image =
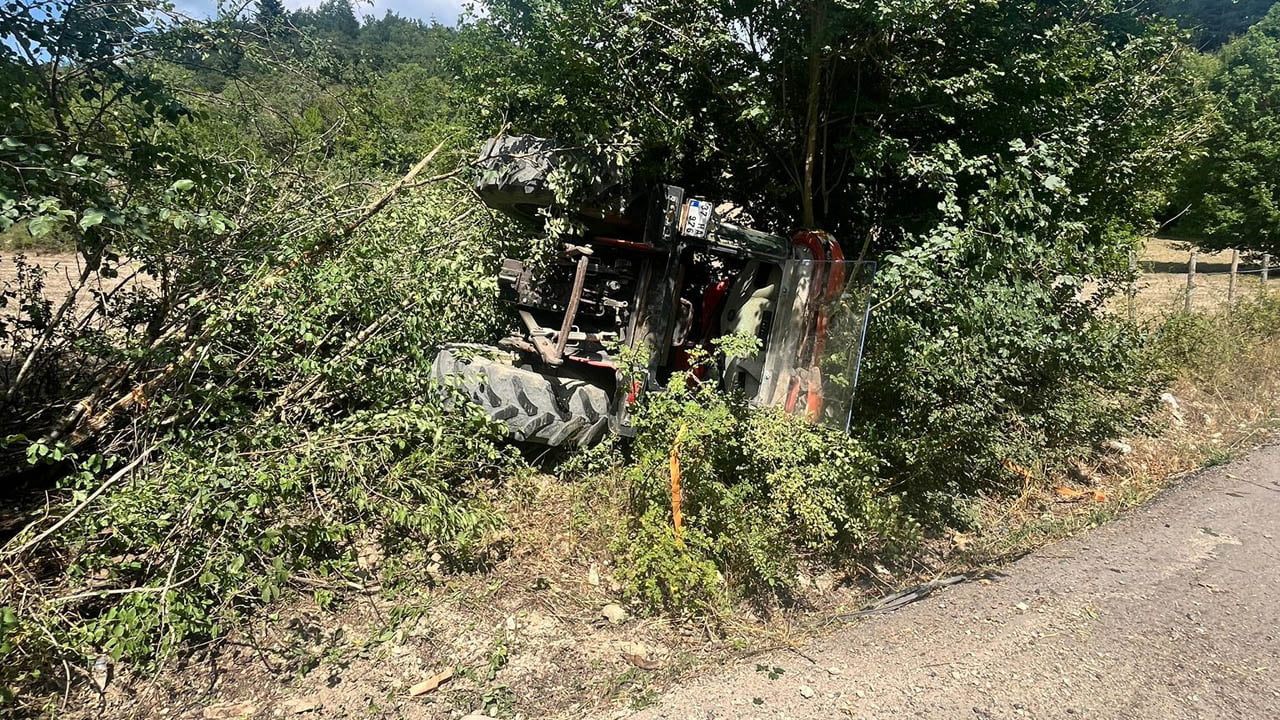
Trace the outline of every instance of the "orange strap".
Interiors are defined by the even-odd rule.
[[[682,497],[681,474],[679,458],[679,449],[687,428],[682,424],[672,444],[669,461],[671,484],[671,494],[672,514],[675,538],[678,545],[683,545],[682,534]]]

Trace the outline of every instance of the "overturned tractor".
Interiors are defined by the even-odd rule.
[[[670,184],[628,196],[613,184],[602,184],[596,201],[571,210],[571,219],[583,232],[564,244],[554,259],[536,266],[523,259],[504,258],[499,276],[502,298],[512,306],[519,324],[497,346],[455,345],[443,348],[432,365],[435,377],[505,424],[515,440],[557,446],[593,445],[608,433],[629,434],[628,409],[645,392],[658,388],[672,373],[690,369],[691,355],[718,337],[735,334],[759,338],[759,350],[754,357],[722,359],[712,368],[694,368],[700,379],[743,394],[755,405],[782,407],[828,425],[847,429],[866,325],[871,263],[846,260],[840,245],[826,233],[805,231],[787,238],[734,224],[726,205],[718,205]],[[555,202],[547,180],[563,158],[548,140],[526,136],[504,136],[486,143],[479,162],[483,172],[476,189],[487,205],[516,217],[535,220]],[[619,356],[625,347],[648,361],[640,377],[623,373]]]

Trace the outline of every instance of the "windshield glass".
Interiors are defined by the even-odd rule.
[[[765,406],[779,406],[790,412],[806,415],[816,422],[845,431],[850,427],[852,401],[859,373],[870,306],[871,282],[876,267],[873,262],[832,261],[807,259],[791,259],[785,264],[779,297],[763,369],[761,392],[756,395],[756,403]]]

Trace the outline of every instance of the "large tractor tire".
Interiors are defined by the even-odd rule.
[[[609,430],[609,396],[605,390],[585,381],[546,375],[514,365],[514,357],[495,348],[484,346],[445,346],[433,361],[432,372],[434,379],[441,384],[455,389],[466,399],[483,408],[490,417],[505,424],[514,440],[559,447],[586,447],[599,442]]]
[[[554,140],[528,135],[503,135],[486,141],[475,164],[481,172],[474,188],[486,205],[512,216],[542,226],[543,218],[539,210],[556,204],[556,197],[549,178],[565,163],[577,163],[588,159],[581,151],[567,150]],[[590,186],[590,205],[598,205],[614,195],[619,182],[615,172],[608,170]]]

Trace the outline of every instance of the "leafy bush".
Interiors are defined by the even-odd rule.
[[[378,25],[412,51],[377,83],[363,76],[358,61],[295,37],[254,35],[235,20],[189,21],[155,0],[127,0],[92,6],[60,0],[20,9],[5,29],[17,42],[0,43],[0,158],[15,170],[0,179],[0,231],[64,239],[81,261],[66,298],[44,298],[41,270],[20,264],[17,283],[0,291],[0,337],[11,359],[0,371],[2,457],[43,466],[55,488],[46,507],[0,551],[0,698],[30,712],[103,653],[135,671],[150,667],[188,640],[221,637],[249,611],[288,592],[315,590],[320,601],[369,574],[357,561],[362,549],[378,544],[392,567],[435,556],[458,563],[475,562],[482,539],[501,519],[487,500],[493,479],[524,467],[484,417],[442,407],[429,378],[430,360],[440,343],[487,338],[504,320],[496,301],[496,260],[514,241],[506,226],[448,180],[463,172],[470,143],[436,144],[456,132],[446,82],[426,67],[453,32],[384,18]],[[400,173],[434,147],[434,165],[386,195],[385,173]],[[115,281],[134,268],[138,278],[116,292]],[[409,47],[429,34],[434,48]]]
[[[1068,278],[1056,286],[1040,273],[1053,272],[1034,244],[1006,243],[976,230],[941,239],[933,256],[891,259],[881,281],[909,288],[872,316],[865,363],[855,405],[852,430],[883,463],[883,470],[929,523],[957,523],[965,499],[978,492],[1017,490],[1021,477],[1002,469],[1010,461],[1025,467],[1060,467],[1074,458],[1091,455],[1103,441],[1141,429],[1167,379],[1140,329],[1099,311],[1100,297],[1078,297],[1079,283]]]
[[[635,415],[636,436],[633,461],[625,473],[630,489],[630,525],[614,546],[626,594],[650,607],[682,611],[712,608],[734,594],[786,593],[795,581],[798,559],[806,554],[842,563],[865,553],[891,554],[911,546],[919,534],[918,527],[875,474],[877,463],[857,441],[844,433],[826,430],[780,411],[751,409],[739,396],[726,395],[679,373],[664,391],[647,394]],[[674,444],[679,459],[684,525],[679,539],[674,531],[670,461]]]
[[[48,644],[20,645],[8,657],[10,670],[39,665],[51,658],[83,658],[100,652],[135,667],[150,665],[190,637],[211,638],[221,636],[246,610],[279,597],[301,573],[322,587],[341,588],[352,579],[358,541],[380,542],[386,551],[434,547],[463,558],[499,520],[486,506],[477,478],[485,468],[510,464],[487,440],[487,421],[481,417],[458,422],[432,406],[419,404],[388,412],[362,413],[303,437],[288,437],[283,427],[244,428],[231,437],[208,437],[175,443],[74,517],[42,547],[47,562],[58,561],[59,568],[32,569],[26,592],[4,598],[38,642],[43,634]],[[74,494],[82,499],[102,483],[92,472],[74,476]]]
[[[82,668],[100,653],[142,670],[191,639],[220,637],[251,609],[293,590],[317,589],[324,598],[360,579],[359,548],[377,544],[391,568],[425,562],[436,553],[455,563],[471,563],[476,548],[501,519],[487,500],[493,482],[523,467],[518,454],[496,443],[501,434],[484,414],[444,408],[428,374],[435,348],[444,342],[487,336],[500,324],[493,268],[504,246],[505,226],[485,218],[457,221],[473,201],[445,186],[432,186],[407,195],[324,259],[250,280],[243,292],[209,305],[202,348],[184,369],[185,381],[144,397],[145,410],[107,453],[90,455],[65,443],[32,442],[28,455],[34,462],[57,462],[77,469],[62,482],[68,492],[50,508],[51,518],[10,541],[0,605],[6,608],[3,642],[11,646],[0,681],[10,691],[37,692],[61,660]],[[40,541],[36,557],[22,547],[59,517],[68,520]],[[141,464],[111,481],[127,458],[141,458]]]

